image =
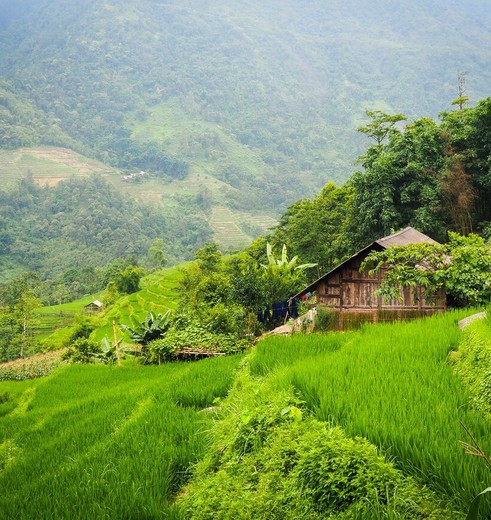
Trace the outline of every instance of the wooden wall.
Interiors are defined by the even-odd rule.
[[[430,301],[425,300],[421,287],[409,287],[401,289],[402,300],[394,299],[390,301],[375,295],[375,291],[378,289],[383,272],[371,275],[366,271],[360,273],[359,268],[363,257],[360,255],[348,261],[321,281],[317,287],[318,303],[338,310],[342,312],[373,312],[386,310],[391,311],[414,311],[420,314],[429,314],[446,309],[446,299],[443,290]]]

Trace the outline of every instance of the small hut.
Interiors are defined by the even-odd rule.
[[[407,227],[401,231],[375,241],[342,263],[298,293],[295,297],[301,298],[310,293],[317,293],[317,304],[332,309],[337,315],[339,328],[343,328],[351,322],[372,321],[391,321],[395,319],[407,319],[427,315],[446,310],[446,297],[443,290],[427,299],[424,294],[423,288],[418,286],[401,288],[401,299],[394,299],[387,301],[382,297],[375,294],[384,275],[383,269],[378,273],[371,275],[366,271],[359,270],[362,261],[373,251],[381,251],[392,246],[402,246],[426,242],[437,243],[429,237],[411,227]]]
[[[94,313],[101,312],[103,309],[103,303],[97,300],[96,300],[84,306],[84,308],[86,313]]]

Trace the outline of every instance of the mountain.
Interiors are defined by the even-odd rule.
[[[7,148],[38,145],[63,146],[123,169],[163,172],[176,189],[196,190],[198,176],[217,180],[220,186],[210,192],[210,205],[241,211],[262,211],[274,216],[299,197],[311,195],[330,179],[342,183],[356,167],[352,164],[368,142],[355,129],[366,121],[365,110],[399,111],[411,117],[436,114],[450,108],[450,102],[457,97],[457,72],[466,72],[467,94],[472,102],[489,95],[491,48],[491,5],[485,0],[435,0],[388,1],[322,0],[214,0],[125,0],[81,0],[73,3],[59,0],[0,0],[0,146]]]

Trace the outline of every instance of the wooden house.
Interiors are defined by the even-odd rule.
[[[101,312],[103,309],[103,303],[97,300],[96,300],[84,306],[84,308],[86,313],[94,313]]]
[[[338,315],[339,328],[344,328],[343,324],[347,322],[374,321],[384,321],[398,319],[406,319],[435,313],[446,309],[446,297],[443,290],[433,296],[429,300],[425,298],[422,287],[412,287],[400,288],[401,299],[395,299],[387,301],[382,297],[375,294],[384,275],[383,268],[379,273],[371,275],[366,271],[359,271],[361,263],[371,251],[381,251],[392,246],[401,246],[426,242],[437,243],[429,237],[410,227],[408,227],[396,233],[377,240],[331,270],[296,295],[298,299],[310,293],[316,293],[318,304],[331,309]]]

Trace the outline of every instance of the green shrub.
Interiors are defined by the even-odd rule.
[[[472,323],[464,330],[455,359],[455,370],[465,384],[474,405],[477,409],[486,414],[491,414],[491,324],[488,319],[483,320],[478,320]]]
[[[459,423],[465,423],[479,440],[485,452],[491,453],[491,429],[489,423],[472,410],[462,384],[448,363],[448,352],[458,346],[461,334],[456,322],[467,314],[463,311],[435,315],[429,318],[402,323],[384,324],[365,324],[360,330],[341,333],[294,335],[290,338],[268,338],[258,343],[252,366],[254,373],[262,377],[273,376],[278,380],[278,386],[292,385],[319,421],[335,421],[350,436],[361,435],[382,449],[388,450],[400,469],[424,483],[463,511],[482,487],[488,476],[487,470],[478,457],[469,457],[458,443],[466,437]],[[487,504],[483,504],[484,515],[489,512]],[[483,353],[483,362],[490,357]]]
[[[73,342],[79,338],[88,338],[93,331],[100,326],[100,317],[91,315],[81,314],[77,314],[74,319],[74,323],[72,329],[72,334],[70,338],[70,342]]]
[[[210,330],[204,325],[197,323],[192,323],[183,329],[179,329],[173,328],[166,333],[165,337],[151,342],[147,345],[146,354],[147,356],[146,361],[150,363],[159,363],[163,361],[171,360],[175,359],[184,349],[190,349],[197,352],[201,351],[215,352],[229,354],[234,354],[242,351],[250,345],[250,341],[243,339],[238,339],[235,335],[231,334],[217,333]]]
[[[96,342],[92,341],[85,337],[80,337],[73,342],[63,355],[63,360],[69,360],[76,363],[88,363],[93,362],[94,357],[102,352],[101,348]]]
[[[325,332],[333,329],[335,324],[336,318],[334,311],[321,307],[317,307],[314,323],[313,332]]]
[[[424,518],[444,519],[457,518],[448,511],[441,511],[433,496],[387,462],[368,441],[360,438],[348,439],[341,429],[316,420],[302,407],[302,403],[289,391],[281,390],[268,383],[259,384],[247,377],[238,377],[236,387],[222,405],[219,419],[212,432],[212,442],[202,462],[198,465],[194,479],[178,501],[187,519],[280,519],[285,520],[334,518],[338,519],[383,518],[419,519]]]

